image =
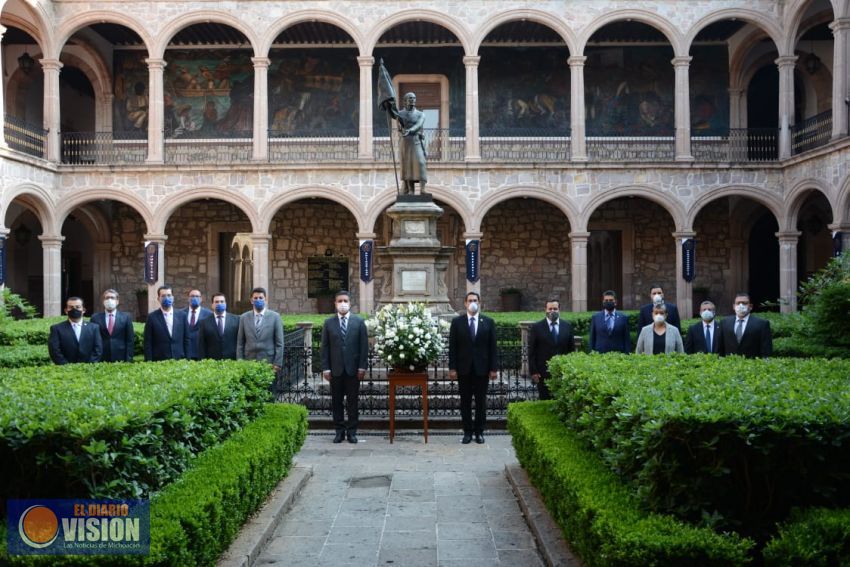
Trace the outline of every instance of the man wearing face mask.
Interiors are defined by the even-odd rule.
[[[454,318],[451,323],[449,341],[449,380],[458,380],[462,421],[464,432],[462,444],[470,444],[474,435],[476,443],[481,444],[485,442],[483,432],[486,422],[486,398],[488,387],[488,380],[496,380],[498,368],[496,330],[494,321],[490,318],[480,314],[480,295],[475,292],[468,292],[465,299],[466,313]],[[475,403],[475,419],[472,418],[472,403],[474,397]]]
[[[751,315],[752,307],[749,293],[739,292],[735,298],[734,303],[735,317],[725,317],[720,324],[720,342],[718,351],[721,356],[730,355],[740,355],[748,358],[769,357],[772,353],[772,334],[769,321]]]
[[[719,353],[719,332],[720,326],[716,316],[716,309],[713,302],[706,300],[701,303],[700,308],[700,316],[702,321],[694,324],[689,328],[684,343],[685,352],[689,354],[702,353]]]
[[[119,295],[117,291],[113,289],[104,290],[102,297],[105,312],[95,313],[90,320],[99,326],[103,347],[103,354],[101,360],[105,362],[129,362],[133,360],[135,345],[135,334],[132,319],[128,313],[118,311]]]
[[[357,432],[359,415],[358,402],[360,380],[364,378],[368,364],[368,331],[362,318],[350,315],[350,294],[346,291],[338,291],[335,296],[336,314],[325,321],[322,328],[321,351],[323,378],[331,384],[332,409],[336,432],[333,442],[340,443],[347,438],[349,443],[358,443]],[[349,420],[344,420],[344,409]]]
[[[574,338],[572,325],[560,319],[560,304],[558,299],[549,299],[545,305],[545,318],[534,324],[529,330],[528,349],[529,372],[533,382],[537,384],[540,400],[552,399],[546,381],[550,376],[548,365],[549,360],[556,355],[567,354],[574,351]]]
[[[272,365],[277,376],[283,366],[284,332],[281,318],[278,313],[266,308],[266,298],[267,294],[265,288],[257,287],[252,290],[251,297],[251,302],[253,309],[241,315],[237,340],[237,359],[264,361]]]
[[[221,360],[225,359],[236,360],[238,333],[240,320],[238,316],[227,312],[226,296],[222,293],[217,291],[212,297],[213,315],[204,319],[199,323],[198,338],[198,355],[200,359],[210,359]]]
[[[188,357],[192,360],[199,360],[198,345],[198,335],[200,327],[200,323],[205,319],[212,316],[212,311],[206,307],[202,307],[202,295],[200,291],[196,289],[191,289],[188,294],[189,307],[178,311],[178,315],[186,318],[189,335],[189,348]]]
[[[631,353],[631,341],[628,317],[616,310],[617,303],[616,294],[612,289],[603,293],[602,302],[603,310],[593,315],[591,319],[590,340],[590,349],[599,353],[614,352]]]
[[[178,315],[173,308],[174,299],[171,286],[164,286],[158,287],[157,294],[160,307],[148,315],[144,331],[144,353],[145,361],[157,361],[177,359],[188,359],[189,341],[188,325],[186,319]]]
[[[78,297],[69,297],[66,302],[65,312],[68,318],[67,320],[51,326],[48,342],[48,351],[54,363],[60,365],[75,363],[91,363],[100,361],[102,353],[102,342],[99,328],[97,324],[83,322],[83,315],[85,311],[82,299]]]
[[[662,287],[656,284],[652,286],[650,293],[651,303],[642,306],[640,310],[637,326],[638,333],[647,325],[653,323],[653,319],[652,310],[655,305],[664,305],[667,313],[667,324],[672,325],[681,331],[680,324],[680,316],[676,305],[664,302],[664,293]]]

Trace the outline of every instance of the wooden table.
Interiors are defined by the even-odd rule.
[[[390,428],[389,439],[392,444],[395,432],[395,402],[396,388],[399,386],[419,386],[421,389],[424,429],[424,435],[425,443],[428,442],[428,377],[427,372],[422,372],[391,370],[388,375],[389,385],[389,410]]]

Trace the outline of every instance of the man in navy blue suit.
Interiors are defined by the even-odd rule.
[[[102,294],[105,313],[95,313],[90,320],[99,326],[103,345],[103,351],[102,362],[129,362],[133,360],[135,345],[135,333],[132,319],[128,313],[118,311],[119,295],[115,289],[108,289]]]
[[[160,286],[157,291],[160,308],[148,315],[144,331],[144,351],[145,361],[157,361],[188,358],[189,346],[189,340],[188,325],[186,319],[176,314],[173,308],[173,295],[171,286]]]
[[[183,317],[186,319],[189,336],[189,344],[188,357],[192,360],[197,360],[200,358],[198,348],[198,339],[201,321],[213,315],[211,310],[202,306],[202,295],[199,289],[191,289],[188,294],[189,307],[178,311],[178,316]]]
[[[546,400],[551,398],[546,381],[550,376],[548,365],[549,360],[556,355],[567,354],[574,351],[574,337],[572,325],[568,322],[560,320],[560,303],[558,299],[549,299],[545,305],[545,312],[546,318],[536,323],[529,329],[528,348],[529,373],[533,382],[537,384],[540,400]]]
[[[666,322],[674,326],[680,331],[680,316],[676,304],[664,302],[664,294],[662,286],[656,284],[651,287],[650,294],[651,302],[641,307],[638,318],[637,327],[638,334],[645,326],[653,323],[653,307],[656,305],[665,305],[667,313]]]
[[[616,293],[611,290],[603,292],[603,310],[593,315],[591,320],[590,341],[590,349],[601,353],[610,352],[617,352],[630,353],[632,349],[627,315],[617,312],[616,308],[617,304]]]
[[[212,297],[212,304],[215,312],[213,317],[206,317],[203,322],[198,324],[199,328],[198,335],[198,354],[200,359],[210,359],[221,360],[226,359],[235,360],[237,356],[237,344],[239,324],[239,316],[227,312],[226,296],[222,293],[217,291]]]
[[[75,363],[84,363],[99,362],[102,354],[102,342],[98,324],[88,323],[82,320],[85,310],[82,299],[78,297],[69,297],[66,301],[65,313],[69,318],[65,321],[51,326],[48,342],[48,351],[54,363],[60,365]]]
[[[720,326],[719,322],[716,318],[716,305],[711,301],[707,300],[700,303],[700,315],[702,322],[694,323],[688,330],[684,343],[684,351],[689,354],[702,353],[718,353],[720,340]]]

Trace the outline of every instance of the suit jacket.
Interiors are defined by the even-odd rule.
[[[219,333],[217,316],[205,317],[198,325],[198,359],[212,359],[219,360],[228,359],[235,360],[237,356],[237,350],[238,332],[240,324],[240,317],[226,312],[224,320],[224,331],[223,335]]]
[[[266,309],[259,330],[255,326],[255,315],[253,309],[241,315],[237,340],[237,359],[265,361],[279,367],[283,367],[284,334],[281,317],[277,312]]]
[[[749,358],[760,357],[769,357],[772,353],[772,334],[769,321],[750,315],[739,345],[735,333],[736,316],[725,317],[720,324],[720,342],[718,351],[721,356],[730,355],[741,355]]]
[[[701,321],[694,324],[689,328],[684,341],[685,352],[689,354],[702,353],[706,353],[704,322]],[[720,326],[718,320],[714,319],[711,323],[712,327],[711,335],[712,341],[710,352],[715,354],[719,352],[720,334]]]
[[[532,325],[529,331],[528,348],[529,374],[539,374],[544,378],[550,378],[550,373],[548,367],[548,361],[554,356],[574,352],[574,337],[572,325],[559,318],[557,343],[553,338],[548,319],[544,319]]]
[[[609,334],[605,319],[605,312],[601,311],[594,314],[591,319],[590,340],[590,347],[592,351],[596,351],[601,353],[612,352],[632,353],[630,331],[627,316],[615,310],[615,316],[614,325],[612,330]]]
[[[474,341],[470,335],[468,321],[468,315],[465,313],[454,318],[450,325],[449,348],[449,369],[457,371],[458,375],[464,376],[487,377],[490,371],[498,371],[496,329],[494,321],[489,317],[479,314],[478,324]]]
[[[359,317],[349,313],[346,337],[343,341],[338,315],[335,315],[325,320],[322,330],[321,348],[322,370],[326,371],[330,370],[332,377],[338,377],[344,375],[351,377],[356,377],[358,369],[368,369],[368,332],[364,321]]]
[[[637,325],[637,331],[640,332],[645,326],[654,322],[653,319],[652,311],[654,304],[650,303],[641,307],[639,314]],[[676,326],[677,330],[681,331],[680,317],[677,306],[674,304],[664,302],[667,312],[666,322],[670,325]]]
[[[181,317],[178,311],[174,310],[172,314],[173,323],[170,337],[164,317],[161,309],[157,309],[148,315],[144,330],[144,353],[145,361],[156,361],[188,358],[189,342],[188,325],[184,317]]]
[[[127,313],[115,310],[113,333],[109,335],[107,320],[107,314],[103,312],[95,313],[91,318],[91,322],[99,325],[103,348],[102,362],[131,362],[135,353],[135,333],[131,316]]]
[[[642,329],[637,340],[635,353],[653,355],[654,339],[653,324],[649,324]],[[667,329],[665,333],[665,353],[672,353],[672,352],[685,353],[681,336],[678,329],[671,324],[667,324]]]
[[[189,313],[190,309],[188,307],[175,312],[180,316],[184,318],[187,322],[187,327],[189,334],[189,342],[188,358],[195,360],[199,360],[198,347],[198,336],[201,321],[209,317],[213,316],[213,312],[209,309],[205,307],[199,307],[196,321],[194,327],[188,324],[189,318]]]
[[[100,362],[102,354],[102,342],[99,328],[96,324],[83,321],[79,340],[78,342],[70,321],[66,320],[51,326],[48,342],[48,351],[54,363],[60,365],[75,363],[81,363]]]

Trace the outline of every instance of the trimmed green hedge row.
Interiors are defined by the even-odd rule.
[[[597,450],[610,469],[633,483],[641,500],[653,510],[673,514],[685,520],[738,530],[764,540],[776,522],[784,520],[792,507],[850,505],[850,387],[850,361],[786,359],[750,360],[739,357],[720,358],[712,355],[645,357],[577,354],[554,359],[550,366],[557,379],[550,382],[561,416],[578,437]]]
[[[0,368],[18,368],[32,366],[41,366],[53,364],[46,345],[28,345],[27,344],[14,346],[0,346]]]
[[[64,315],[55,317],[17,320],[0,326],[0,346],[39,345],[47,345],[51,326],[68,319]],[[134,323],[135,343],[135,354],[143,354],[143,341],[144,323]]]
[[[708,528],[690,526],[670,516],[643,512],[640,502],[626,485],[558,419],[551,402],[523,402],[510,404],[508,410],[508,425],[518,459],[541,494],[551,514],[561,527],[572,548],[589,567],[667,565],[731,566],[746,565],[754,542],[733,534],[721,535]]]
[[[795,567],[804,565],[808,567],[827,567],[845,565],[850,565],[850,509],[830,509],[817,508],[795,513],[791,521],[781,526],[777,537],[766,546],[763,551],[766,567]]]
[[[59,367],[36,367],[5,371],[0,377],[3,400],[0,406],[0,497],[138,497],[156,490],[180,474],[196,454],[218,443],[256,416],[270,398],[269,387],[274,377],[270,365],[230,361],[173,361],[156,363],[70,365]]]
[[[147,565],[154,566],[187,565],[213,565],[234,539],[241,527],[290,469],[293,457],[304,443],[307,430],[307,413],[304,407],[285,404],[268,404],[260,416],[226,441],[202,453],[182,475],[151,499],[151,553],[145,557],[122,556],[80,557],[10,557],[6,555],[5,520],[0,529],[0,563],[7,561],[13,565]]]

